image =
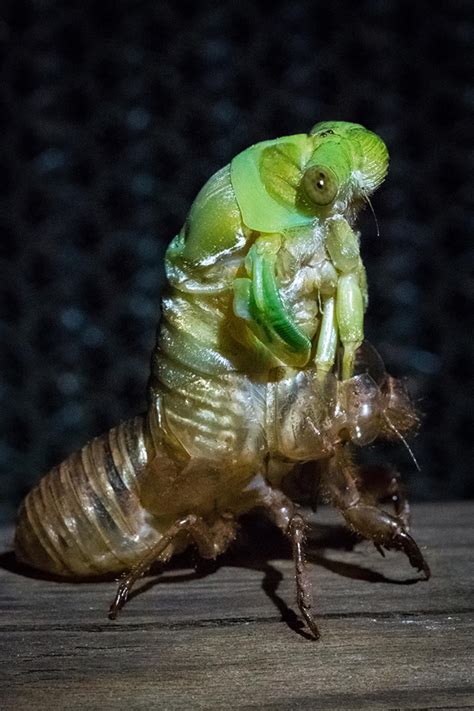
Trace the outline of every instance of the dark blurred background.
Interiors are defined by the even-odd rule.
[[[2,517],[9,517],[39,475],[94,435],[144,409],[149,360],[158,319],[164,248],[180,227],[195,195],[207,178],[242,149],[259,140],[306,131],[321,119],[342,119],[363,123],[384,137],[392,156],[389,178],[373,199],[381,230],[378,238],[370,212],[362,215],[363,256],[368,269],[371,298],[367,330],[394,375],[406,375],[413,395],[425,417],[422,431],[412,444],[423,471],[417,472],[402,446],[391,446],[387,455],[401,467],[413,499],[443,499],[473,496],[472,448],[474,404],[468,390],[473,365],[471,239],[468,223],[469,163],[468,107],[473,97],[467,54],[474,35],[469,19],[472,3],[459,0],[442,3],[377,0],[348,3],[312,1],[164,2],[157,0],[3,0],[0,11],[1,75],[0,87],[1,159],[0,183],[1,347],[0,505]]]

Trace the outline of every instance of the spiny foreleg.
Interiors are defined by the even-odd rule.
[[[324,487],[334,505],[340,509],[348,525],[357,533],[367,539],[372,540],[378,549],[384,548],[402,550],[407,556],[411,565],[424,573],[426,579],[430,578],[430,569],[414,539],[409,535],[403,523],[376,506],[366,502],[357,485],[358,469],[353,463],[348,445],[341,445],[337,450],[330,463],[324,478]]]
[[[393,507],[396,518],[403,524],[405,531],[409,532],[410,520],[410,506],[401,479],[399,472],[389,466],[377,465],[360,467],[358,475],[359,480],[358,487],[360,492],[366,503],[373,503],[375,504],[390,501]]]

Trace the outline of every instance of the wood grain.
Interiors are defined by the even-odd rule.
[[[389,553],[383,560],[371,545],[363,542],[350,551],[350,537],[343,532],[334,513],[323,508],[314,519],[319,523],[312,538],[314,564],[311,569],[322,636],[320,643],[307,640],[294,611],[293,569],[286,543],[266,525],[247,521],[240,544],[214,567],[195,572],[190,555],[181,557],[158,578],[146,578],[117,621],[108,621],[106,611],[115,588],[114,582],[71,583],[42,579],[18,568],[10,552],[12,529],[3,530],[0,563],[0,709],[218,709],[222,708],[327,709],[459,709],[474,708],[473,663],[474,507],[472,503],[419,505],[414,512],[414,534],[432,566],[433,578],[422,583],[401,554]]]

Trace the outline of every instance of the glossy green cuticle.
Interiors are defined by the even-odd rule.
[[[333,220],[329,223],[328,232],[326,240],[326,247],[333,263],[336,269],[342,273],[347,273],[354,270],[358,267],[360,257],[359,242],[357,236],[344,218],[338,218]]]
[[[362,342],[364,337],[363,326],[364,310],[362,294],[358,282],[358,275],[354,272],[340,277],[338,284],[336,309],[336,313],[339,331],[339,335],[344,349],[342,371],[342,378],[346,379],[352,376],[355,352]]]
[[[249,278],[241,278],[234,280],[234,313],[239,316],[255,323],[262,329],[265,339],[264,343],[271,348],[272,341],[276,341],[275,347],[281,357],[285,346],[289,353],[300,354],[306,361],[309,357],[311,346],[311,341],[296,325],[292,316],[283,302],[277,284],[275,274],[277,253],[282,241],[277,237],[260,238],[250,249],[245,261],[245,267]]]

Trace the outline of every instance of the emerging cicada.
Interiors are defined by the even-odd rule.
[[[354,463],[353,450],[380,437],[402,436],[416,425],[417,418],[402,384],[383,373],[378,379],[357,365],[367,299],[366,279],[355,224],[357,212],[387,175],[388,155],[383,140],[360,125],[343,122],[317,123],[311,132],[258,143],[243,151],[209,180],[195,199],[184,227],[171,243],[166,254],[168,287],[162,302],[162,316],[152,364],[147,413],[120,425],[86,445],[45,476],[22,504],[16,535],[16,556],[31,566],[59,575],[82,576],[125,571],[109,613],[112,619],[125,602],[134,582],[156,561],[165,561],[192,542],[206,559],[220,555],[235,537],[239,516],[255,507],[263,508],[293,542],[298,607],[315,637],[319,635],[311,610],[311,588],[305,568],[303,546],[305,523],[285,487],[289,477],[295,478],[304,462],[314,462],[314,478],[354,531],[381,547],[403,549],[412,565],[429,577],[429,567],[408,531],[408,505],[399,491],[397,475],[364,471]],[[393,517],[376,505],[388,489],[396,505]]]

